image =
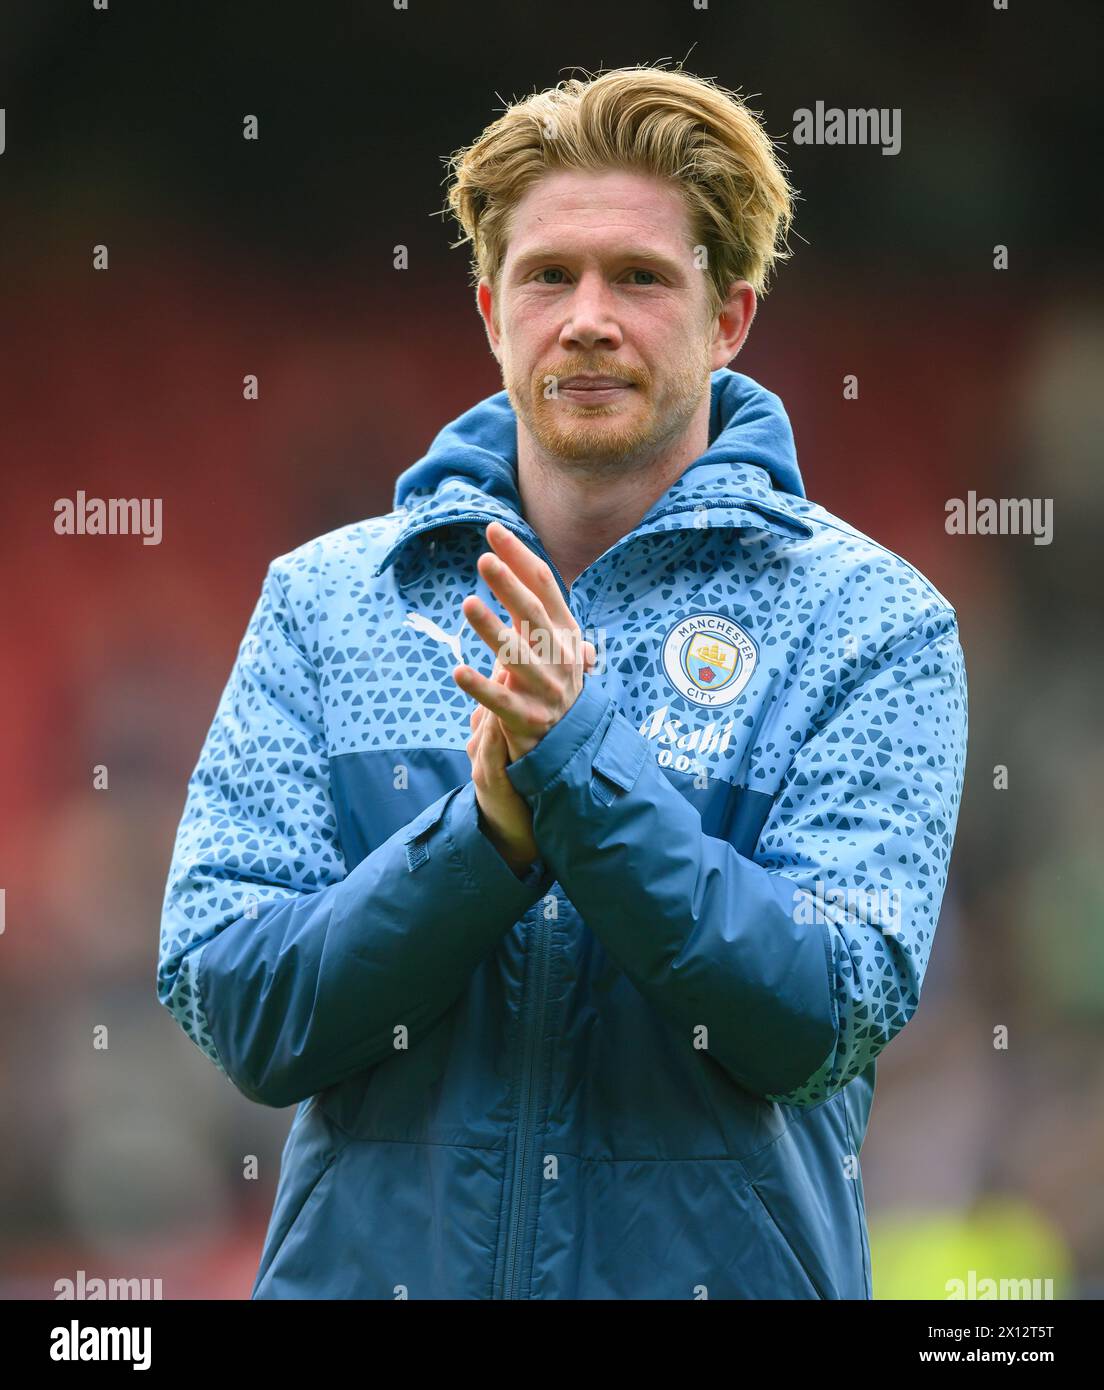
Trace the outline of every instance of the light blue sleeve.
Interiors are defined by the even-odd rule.
[[[332,798],[318,678],[277,571],[271,566],[188,787],[162,907],[157,995],[191,1039],[249,1099],[272,1106],[290,1106],[393,1054],[397,1027],[405,1027],[409,1046],[432,1027],[463,991],[475,967],[551,882],[540,863],[522,883],[478,827],[473,782],[452,788],[347,872]]]
[[[657,767],[646,742],[590,675],[573,707],[530,752],[507,767],[511,780],[533,809],[535,839],[550,870],[611,957],[691,1046],[702,1048],[741,1086],[768,1100],[803,1106],[818,1104],[858,1075],[914,1015],[944,892],[963,780],[967,734],[966,671],[953,610],[940,609],[888,644],[831,693],[786,770],[752,858],[703,831],[699,813]]]

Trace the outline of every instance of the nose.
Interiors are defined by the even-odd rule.
[[[559,344],[562,349],[588,351],[597,348],[612,351],[621,345],[623,337],[616,314],[614,296],[600,273],[587,271],[581,276],[570,298],[567,317],[561,330]]]

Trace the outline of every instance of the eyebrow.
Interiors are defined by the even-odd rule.
[[[641,248],[630,247],[613,252],[606,259],[611,260],[629,262],[635,265],[651,265],[672,274],[681,274],[682,268],[677,261],[662,253]],[[571,254],[552,248],[538,248],[527,252],[517,258],[514,267],[515,271],[540,263],[559,263],[571,260]]]

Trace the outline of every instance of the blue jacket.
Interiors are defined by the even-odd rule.
[[[871,1108],[877,1055],[915,1013],[936,927],[958,813],[967,738],[967,686],[954,609],[913,566],[806,498],[781,400],[743,374],[713,373],[710,445],[627,536],[599,556],[564,593],[600,660],[570,711],[507,774],[531,807],[541,860],[522,881],[480,830],[466,749],[472,705],[450,676],[460,659],[490,674],[494,656],[462,619],[467,592],[496,604],[475,568],[494,517],[548,558],[521,514],[516,482],[516,417],[501,391],[442,429],[425,457],[399,477],[394,511],[324,535],[273,561],[189,786],[164,900],[157,994],[193,1041],[250,1101],[295,1107],[253,1297],[610,1299],[871,1298],[872,1288],[859,1153]]]

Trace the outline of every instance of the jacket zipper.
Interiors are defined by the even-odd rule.
[[[536,1075],[541,1047],[549,971],[551,928],[541,913],[535,928],[535,998],[527,998],[523,979],[521,1009],[523,1016],[527,1011],[510,1205],[507,1220],[507,1235],[502,1292],[502,1299],[517,1299],[522,1267],[519,1257],[524,1226],[523,1219],[528,1200],[537,1104],[540,1093],[540,1078]],[[406,540],[446,524],[497,520],[537,553],[548,564],[571,612],[571,592],[533,531],[490,514],[473,512],[430,522],[410,532]]]
[[[521,1271],[519,1256],[529,1185],[533,1143],[536,1126],[536,1109],[541,1087],[534,1077],[541,1047],[549,970],[550,926],[541,913],[536,929],[536,996],[529,1006],[523,1059],[521,1091],[510,1207],[507,1223],[507,1241],[502,1298],[507,1299],[517,1298]]]
[[[521,1006],[523,1016],[527,1012],[510,1206],[507,1221],[507,1239],[502,1298],[516,1299],[521,1272],[519,1254],[529,1183],[537,1104],[540,1092],[539,1078],[535,1078],[543,1029],[549,969],[551,928],[541,913],[535,928],[535,998],[526,999],[524,978]],[[548,564],[571,612],[570,592],[551,559],[532,531],[489,514],[474,512],[427,524],[410,533],[406,540],[444,524],[498,521],[536,552]]]

